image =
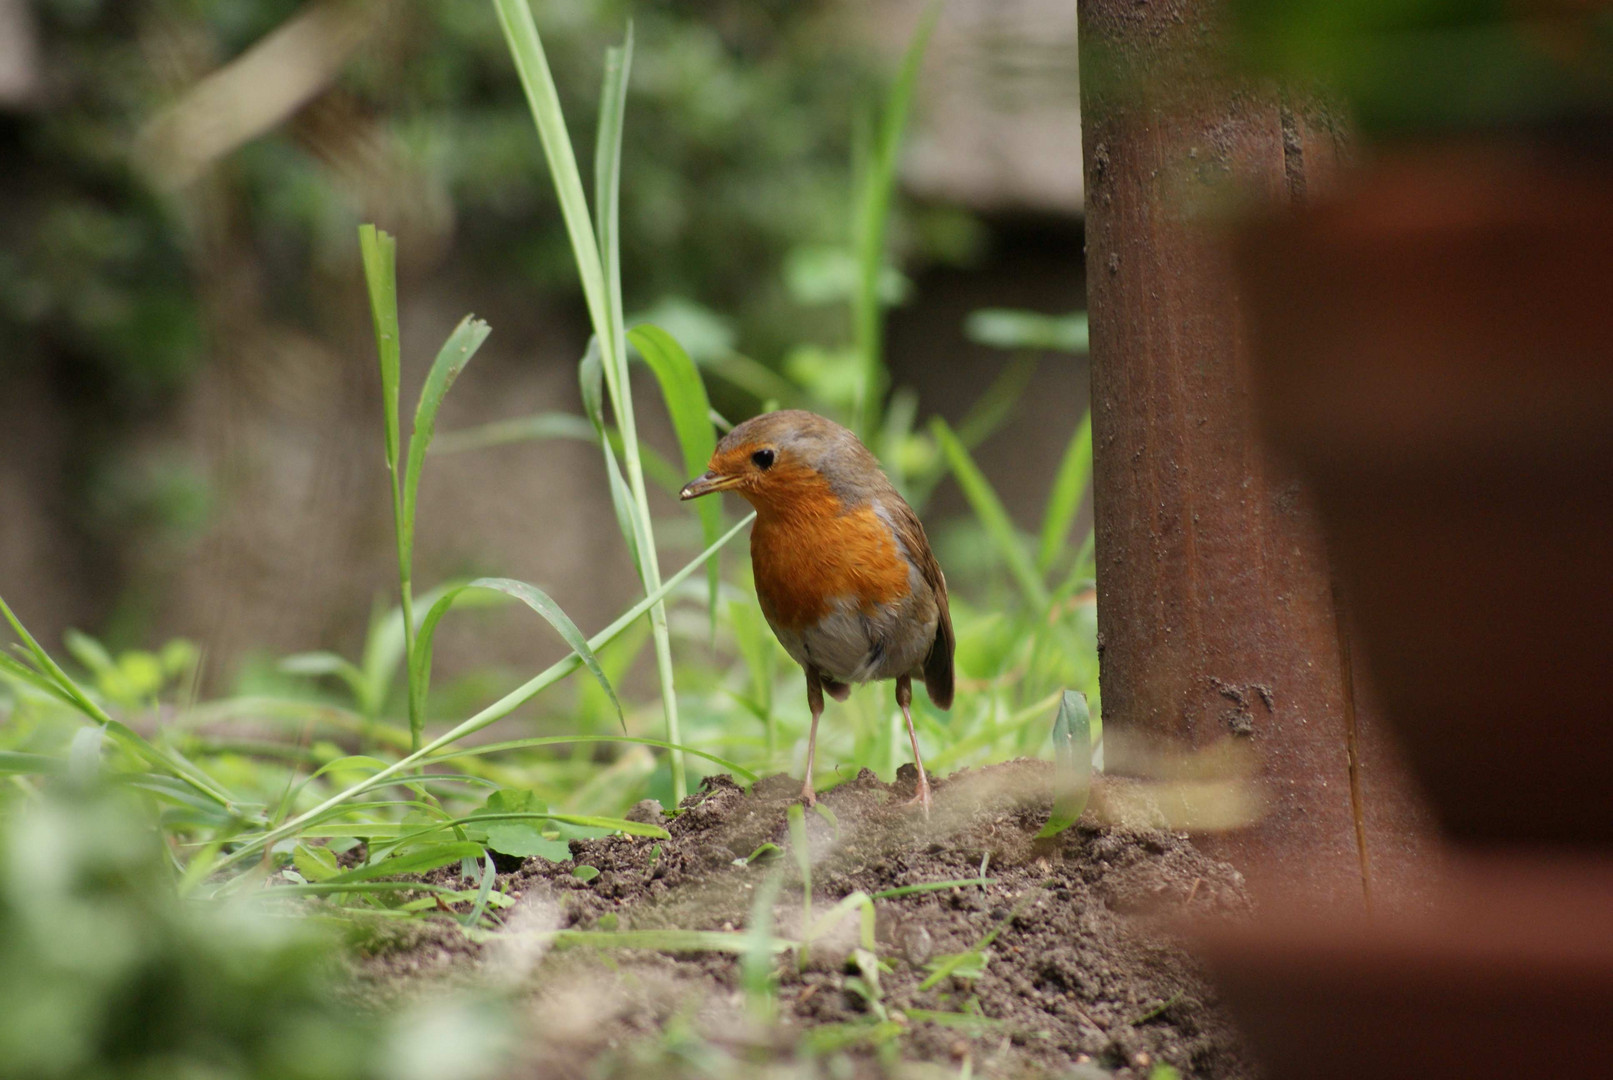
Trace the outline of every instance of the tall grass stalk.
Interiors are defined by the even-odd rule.
[[[588,207],[581,178],[546,55],[527,0],[492,0],[533,116],[570,239],[601,358],[614,419],[622,437],[624,465],[632,497],[631,530],[640,577],[647,594],[659,593],[661,578],[649,509],[627,368],[626,335],[622,312],[618,234],[621,139],[626,88],[632,53],[631,25],[623,46],[607,51],[595,163],[597,229]],[[681,743],[668,623],[664,603],[656,602],[650,612],[662,701],[669,743]],[[680,801],[688,792],[682,752],[671,752],[673,797]]]
[[[937,0],[927,7],[904,55],[901,67],[881,110],[855,202],[854,238],[859,276],[852,303],[854,345],[862,363],[863,372],[855,428],[865,441],[872,439],[879,429],[882,404],[889,380],[883,356],[884,304],[878,289],[885,260],[888,228],[900,151],[920,66],[942,7]]]

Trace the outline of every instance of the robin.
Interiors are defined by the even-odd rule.
[[[896,700],[905,720],[918,772],[916,800],[929,812],[930,792],[910,713],[913,677],[921,677],[934,705],[950,709],[954,690],[953,639],[945,580],[918,517],[893,486],[874,457],[849,429],[805,410],[784,410],[761,415],[734,427],[717,446],[706,473],[686,484],[679,496],[684,500],[730,489],[741,495],[758,511],[750,544],[755,584],[762,612],[784,649],[804,668],[811,722],[802,798],[808,806],[816,803],[812,776],[818,723],[824,707],[824,693],[844,702],[852,684],[894,678]]]

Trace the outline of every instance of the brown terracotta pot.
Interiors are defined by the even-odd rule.
[[[1613,862],[1488,859],[1462,860],[1436,890],[1431,910],[1383,919],[1313,919],[1281,913],[1252,927],[1214,926],[1198,933],[1201,954],[1270,1077],[1315,1080],[1513,1080],[1524,1077],[1605,1075],[1613,1050]]]
[[[1402,156],[1367,167],[1340,199],[1246,231],[1238,254],[1253,324],[1262,423],[1272,441],[1297,460],[1314,485],[1369,672],[1447,833],[1461,841],[1535,841],[1575,845],[1613,843],[1613,161],[1577,158],[1537,148],[1487,145]]]

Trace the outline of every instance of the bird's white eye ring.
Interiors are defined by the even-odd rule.
[[[758,468],[765,470],[769,468],[773,465],[775,458],[775,450],[765,448],[752,452],[751,459]]]

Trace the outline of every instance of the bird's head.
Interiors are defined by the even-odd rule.
[[[708,472],[684,485],[679,498],[686,500],[719,491],[734,490],[764,514],[797,511],[833,500],[839,504],[857,503],[889,486],[876,460],[851,431],[823,417],[802,410],[784,410],[761,415],[736,426],[720,442],[708,464]]]

